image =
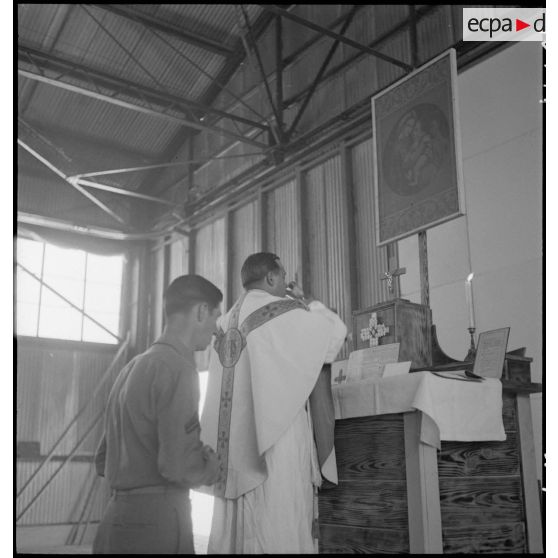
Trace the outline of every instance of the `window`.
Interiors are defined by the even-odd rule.
[[[121,288],[124,255],[104,256],[88,253],[82,250],[61,248],[54,245],[18,237],[16,247],[17,274],[16,323],[16,334],[21,335],[116,344],[119,331]],[[55,293],[62,295],[66,301]]]

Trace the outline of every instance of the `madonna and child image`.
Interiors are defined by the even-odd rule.
[[[385,180],[390,189],[397,194],[404,196],[413,195],[435,183],[442,168],[448,164],[449,142],[449,126],[445,115],[435,104],[423,103],[415,106],[404,114],[392,129],[385,146],[383,171]]]

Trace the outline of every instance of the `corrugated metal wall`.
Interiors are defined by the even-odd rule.
[[[278,254],[285,268],[288,280],[300,279],[302,275],[300,268],[301,258],[299,252],[299,217],[296,178],[272,190],[265,195],[266,215],[266,243],[265,250]]]
[[[22,517],[17,525],[39,525],[73,523],[78,522],[83,510],[88,493],[91,488],[96,476],[93,463],[81,461],[73,461],[64,467]],[[46,465],[31,482],[26,490],[16,502],[16,515],[22,512],[31,500],[60,467],[62,463],[58,461],[53,461]],[[92,511],[89,517],[90,521],[100,521],[109,497],[109,490],[105,482],[98,478],[91,500]],[[40,464],[36,462],[23,461],[18,462],[16,480],[18,486],[22,486]]]
[[[170,246],[169,282],[169,284],[176,278],[184,274],[189,273],[189,237],[180,235],[177,234]]]
[[[226,256],[225,235],[225,218],[221,217],[197,230],[196,237],[195,262],[195,273],[200,274],[212,282],[225,293],[226,291]]]
[[[88,350],[51,348],[26,342],[18,343],[17,360],[17,441],[36,441],[40,443],[41,453],[46,454],[66,427],[84,404],[89,400],[100,379],[115,355],[117,349],[100,351]],[[67,454],[72,450],[76,442],[86,430],[90,423],[91,419],[102,406],[103,396],[109,393],[105,390],[99,396],[99,402],[90,406],[91,410],[80,417],[75,428],[69,432],[59,447],[57,454]],[[81,454],[94,451],[99,432],[94,432],[82,447]]]
[[[42,469],[16,501],[16,511],[18,515],[50,478],[60,467],[64,458],[71,453],[98,416],[103,413],[111,386],[117,374],[130,356],[124,352],[115,364],[110,374],[99,389],[100,382],[119,348],[61,348],[40,340],[26,340],[18,342],[17,365],[17,424],[16,437],[18,442],[39,442],[41,455],[46,456],[80,410],[85,409],[57,447],[53,460]],[[59,473],[17,524],[52,524],[78,521],[86,495],[95,475],[91,459],[100,439],[102,424],[101,419],[79,448],[74,459],[66,463]],[[43,458],[31,457],[20,457],[16,464],[16,489],[20,490],[23,484],[38,467]],[[107,488],[100,483],[90,520],[99,520],[107,501]]]
[[[351,314],[349,264],[349,244],[346,196],[342,175],[341,157],[339,154],[303,173],[303,195],[305,214],[303,233],[304,243],[307,250],[305,257],[308,266],[305,270],[305,289],[315,297],[334,309],[350,328]],[[349,349],[345,347],[338,357],[346,357]]]
[[[228,303],[226,299],[226,272],[227,248],[225,245],[225,217],[220,218],[203,226],[196,231],[195,250],[195,273],[199,274],[211,281],[222,291],[225,298],[224,303],[222,306],[224,312]],[[196,363],[198,370],[207,370],[209,355],[209,348],[202,352],[199,351],[195,353]]]
[[[151,253],[153,265],[153,275],[154,279],[152,285],[150,295],[150,342],[152,342],[162,333],[163,323],[163,303],[162,299],[165,286],[165,246],[160,246]]]
[[[252,201],[230,213],[229,231],[226,231],[225,217],[199,228],[196,237],[196,270],[217,283],[225,294],[229,289],[233,297],[226,304],[227,309],[241,292],[240,267],[248,254],[259,249],[260,221],[264,223],[265,250],[277,253],[283,262],[289,279],[302,278],[305,291],[336,310],[351,330],[352,324],[352,312],[389,299],[386,283],[379,280],[388,267],[386,248],[376,247],[373,183],[374,178],[373,165],[372,139],[364,139],[347,147],[347,158],[342,157],[339,146],[333,148],[329,157],[322,155],[322,160],[313,166],[309,164],[300,171],[302,209],[299,208],[298,177],[293,178],[276,186],[270,184],[261,196],[265,218],[260,220],[257,201]],[[347,188],[352,188],[354,219],[349,219]],[[354,269],[351,269],[349,238],[354,234]],[[348,342],[337,358],[346,358],[351,348]],[[357,293],[351,293],[351,285],[357,289]],[[354,223],[355,231],[348,230]],[[302,225],[299,217],[302,210]],[[349,168],[343,167],[345,161]]]
[[[417,26],[418,58],[420,64],[424,63],[447,48],[448,45],[453,43],[456,39],[452,21],[452,6],[446,5],[440,5],[431,13],[427,15],[418,22]]]
[[[349,160],[352,168],[354,207],[355,208],[356,268],[358,291],[358,308],[366,308],[387,299],[387,287],[384,281],[380,281],[381,273],[387,270],[386,248],[376,248],[376,241],[373,178],[373,142],[371,138],[351,147]]]
[[[230,254],[230,267],[229,272],[232,298],[229,302],[230,307],[243,291],[240,274],[241,268],[247,256],[255,252],[259,251],[260,241],[259,210],[257,201],[253,201],[236,210],[231,212],[230,216],[231,222],[229,246]]]

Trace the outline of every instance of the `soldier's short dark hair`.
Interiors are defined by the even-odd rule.
[[[250,288],[261,281],[270,272],[279,272],[281,269],[279,262],[278,264],[279,256],[269,252],[259,252],[251,255],[246,259],[241,269],[241,278],[243,287],[246,289]]]
[[[196,304],[202,302],[206,302],[211,310],[217,307],[223,300],[223,295],[220,289],[211,282],[200,275],[192,274],[180,276],[172,281],[163,294],[165,314],[167,317],[180,312],[187,312]]]

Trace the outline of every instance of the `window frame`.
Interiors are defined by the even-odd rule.
[[[43,292],[45,288],[58,299],[62,301],[65,294],[50,286],[44,287],[49,284],[44,277],[47,246],[65,249],[67,248],[52,242],[23,235],[17,235],[14,239],[14,273],[15,277],[14,310],[14,336],[19,339],[40,340],[50,345],[59,343],[67,347],[74,345],[82,346],[86,344],[96,347],[102,347],[113,348],[122,342],[124,297],[127,290],[124,284],[128,259],[126,249],[110,255],[100,254],[83,248],[78,245],[72,248],[68,248],[81,251],[85,254],[83,276],[83,292],[80,304],[74,303],[75,307],[68,305],[69,308],[73,308],[80,316],[80,339],[71,339],[40,335],[41,314],[43,302]],[[110,327],[104,324],[100,320],[86,312],[85,307],[88,279],[87,275],[89,259],[90,256],[110,257],[118,256],[122,259],[118,301],[119,299],[118,322],[117,329],[109,334],[114,336],[112,341],[97,341],[83,338],[86,320],[92,323],[91,318],[96,320],[110,331]],[[21,240],[35,242],[40,245],[42,250],[41,257],[40,275],[35,274],[41,281],[31,276],[33,280],[39,282],[39,294],[37,303],[35,332],[34,336],[28,333],[22,334],[18,332],[17,314],[18,304],[18,273],[29,275],[25,270],[21,268],[17,258],[18,252],[17,243]]]

